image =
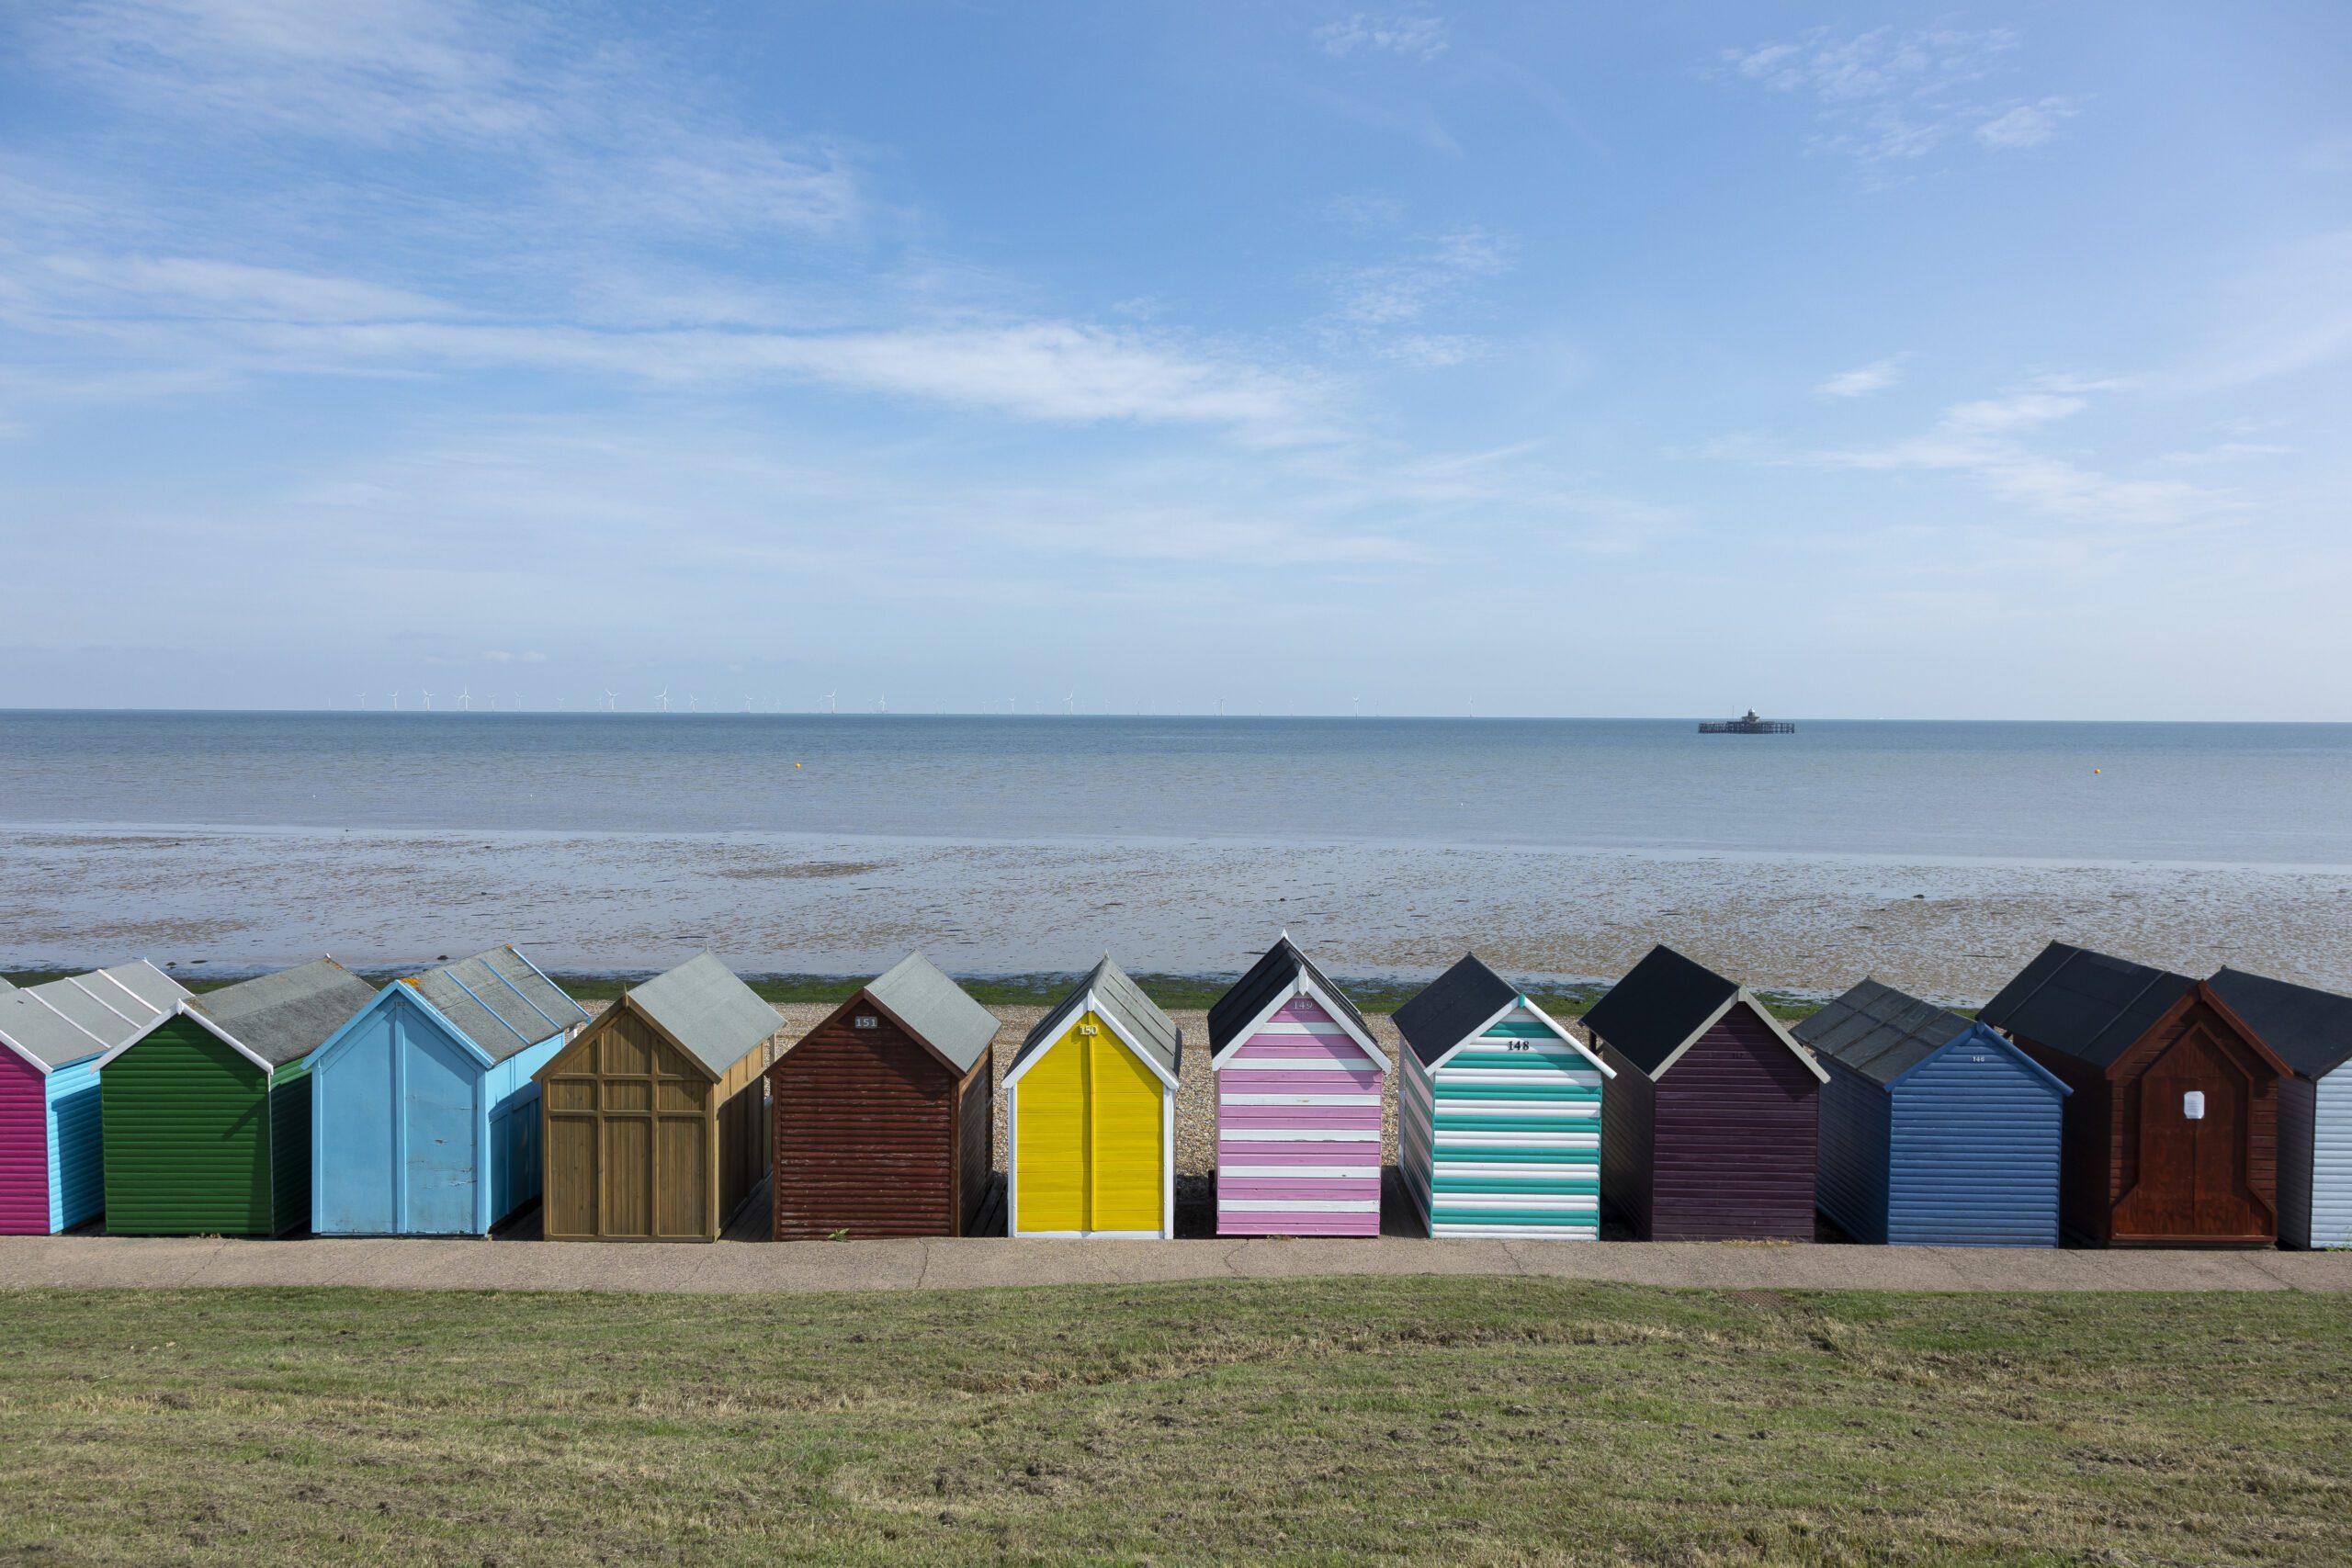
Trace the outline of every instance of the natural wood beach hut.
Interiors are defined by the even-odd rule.
[[[775,1138],[772,1235],[778,1240],[967,1235],[990,1188],[994,1099],[991,1044],[1001,1022],[918,952],[871,982],[792,1046],[767,1069]]]
[[[1744,987],[1662,945],[1656,947],[1588,1012],[1584,1021],[1602,1058],[1616,1071],[1603,1113],[1602,1195],[1641,1239],[1812,1239],[1815,1234],[1817,1096],[1828,1073]]]
[[[763,1045],[781,1027],[777,1013],[714,957],[707,953],[624,994],[538,1071],[545,1154],[543,1235],[558,1240],[715,1240],[767,1170]]]
[[[2279,1239],[2289,1246],[2307,1248],[2352,1247],[2352,998],[2224,967],[2208,984],[2291,1070],[2278,1084],[2277,1191]]]
[[[101,1110],[96,1064],[105,1053],[173,1010],[190,993],[152,965],[140,961],[20,989],[0,978],[0,1235],[55,1234],[95,1219],[104,1208]]]
[[[2271,1244],[2278,1238],[2278,1086],[2291,1072],[2209,984],[2060,942],[2052,942],[1979,1014],[2074,1089],[2064,1111],[2061,1212],[2066,1231],[2094,1244]]]
[[[1284,934],[1208,1011],[1208,1029],[1217,1114],[1216,1226],[1219,1235],[1379,1235],[1384,1087],[1390,1064],[1354,1003]]]
[[[307,1225],[311,1216],[311,1095],[307,1077],[310,1055],[374,997],[374,988],[328,958],[187,998],[100,1060],[107,1227],[110,1234],[273,1235]]]
[[[1867,978],[1792,1030],[1830,1070],[1820,1094],[1817,1194],[1818,1208],[1856,1241],[1874,1244],[2049,1247],[2058,1245],[2061,1130],[2066,1085],[1990,1028]]]
[[[1107,955],[1025,1036],[1005,1077],[1008,1103],[1008,1232],[1012,1235],[1161,1239],[1174,1235],[1174,1108],[1181,1066],[1182,1032]]]
[[[387,985],[311,1056],[310,1077],[313,1100],[312,1230],[319,1235],[481,1235],[539,1195],[542,1177],[538,1086],[532,1077],[590,1016],[515,948],[503,946]]]
[[[1598,1239],[1604,1101],[1614,1069],[1473,954],[1463,959],[1396,1010],[1392,1019],[1407,1044],[1398,1096],[1398,1146],[1401,1182],[1431,1236],[1539,1236],[1555,1239]]]

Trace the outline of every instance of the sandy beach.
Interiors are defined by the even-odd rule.
[[[661,967],[707,947],[743,973],[853,975],[876,972],[916,946],[957,974],[1076,973],[1107,949],[1136,972],[1233,974],[1286,928],[1337,975],[1425,977],[1472,947],[1501,971],[1530,980],[1608,980],[1660,940],[1756,987],[1831,994],[1867,974],[1947,1002],[1980,1002],[2053,935],[2195,974],[2227,963],[2312,985],[2352,989],[2352,872],[2284,867],[1645,853],[1466,846],[1260,844],[1222,840],[984,842],[789,836],[8,829],[0,832],[0,962],[17,968],[89,965],[137,955],[194,970],[270,967],[327,953],[357,966],[405,964],[512,940],[548,968],[589,972]]]

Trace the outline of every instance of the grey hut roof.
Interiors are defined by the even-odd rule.
[[[1952,1042],[1978,1028],[1972,1021],[1867,977],[1791,1031],[1812,1050],[1881,1085],[1887,1085]]]
[[[1001,1022],[933,964],[920,951],[910,954],[864,987],[864,993],[902,1027],[951,1064],[960,1073],[968,1072],[988,1050]]]
[[[496,1063],[588,1020],[588,1012],[509,946],[500,946],[437,969],[406,977],[402,983],[413,989]]]
[[[2017,1038],[2028,1040],[2102,1068],[2110,1066],[2197,982],[2190,978],[2053,941],[1981,1011],[1980,1019]]]
[[[1518,999],[1520,992],[1471,953],[1395,1010],[1391,1021],[1422,1064],[1433,1064],[1478,1028]]]
[[[2208,982],[2212,991],[2301,1077],[2316,1080],[2352,1059],[2352,998],[2224,967]]]
[[[1211,1051],[1219,1052],[1249,1026],[1275,997],[1288,990],[1303,976],[1344,1011],[1346,1018],[1370,1037],[1371,1030],[1354,1003],[1283,932],[1261,959],[1211,1006],[1207,1018]]]
[[[1737,984],[1662,944],[1656,946],[1586,1013],[1584,1022],[1596,1039],[1602,1040],[1645,1074],[1652,1076],[1739,992]]]
[[[706,953],[625,993],[628,1000],[671,1036],[717,1080],[783,1026],[776,1011],[714,956]]]
[[[143,960],[29,987],[0,988],[0,1033],[49,1069],[124,1044],[173,1010],[190,993]]]
[[[1169,1079],[1175,1079],[1181,1072],[1182,1031],[1107,954],[1025,1036],[1008,1070],[1061,1037],[1086,1006],[1088,998],[1148,1055]]]
[[[331,959],[325,959],[240,983],[191,998],[186,1004],[272,1066],[298,1061],[315,1050],[375,996],[375,989]]]

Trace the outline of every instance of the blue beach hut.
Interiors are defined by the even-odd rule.
[[[2069,1088],[1992,1029],[1867,978],[1792,1030],[1830,1070],[1819,1098],[1817,1200],[1820,1210],[1858,1242],[1901,1245],[2053,1247],[2058,1243],[2062,1110]]]
[[[312,1230],[319,1235],[481,1235],[540,1194],[542,1175],[539,1089],[533,1077],[590,1016],[515,948],[503,946],[389,985],[319,1048],[311,1066],[314,1123]]]

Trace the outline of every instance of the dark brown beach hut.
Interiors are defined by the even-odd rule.
[[[1587,1014],[1584,1022],[1615,1077],[1604,1097],[1600,1185],[1603,1202],[1643,1240],[1763,1238],[1810,1240],[1815,1235],[1817,1099],[1827,1072],[1745,987],[1662,945],[1656,947]]]
[[[763,1044],[781,1027],[775,1011],[707,953],[625,993],[534,1076],[542,1091],[544,1158],[543,1235],[558,1240],[715,1240],[767,1170]]]
[[[876,979],[802,1038],[769,1068],[774,1129],[773,1236],[778,1240],[956,1235],[969,1233],[989,1190],[992,1166],[993,1085],[991,1043],[1000,1021],[917,952]]]
[[[2060,1221],[2069,1235],[2100,1245],[2270,1245],[2278,1238],[2278,1084],[2290,1070],[2219,995],[2205,982],[2052,942],[1979,1015],[2073,1089],[2063,1114]]]

